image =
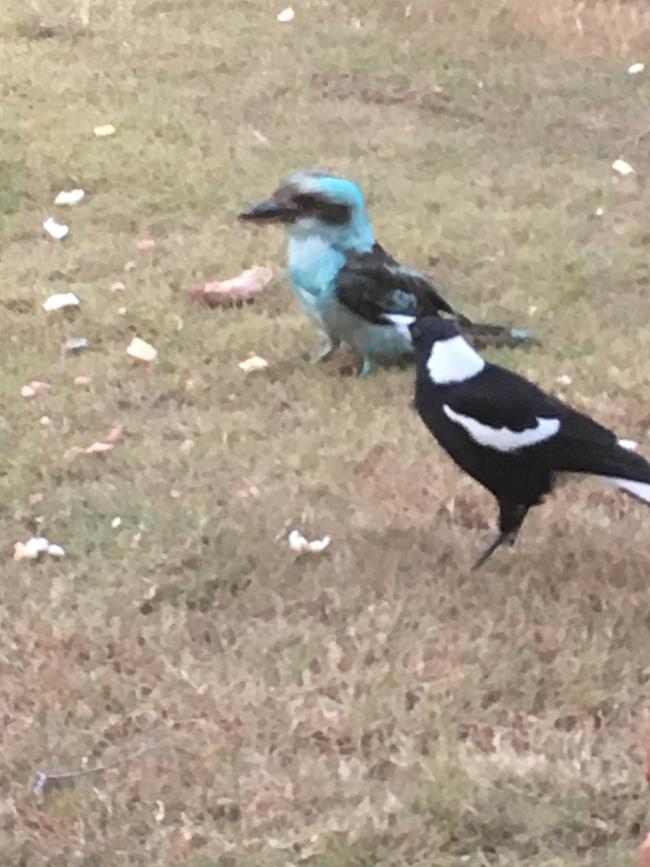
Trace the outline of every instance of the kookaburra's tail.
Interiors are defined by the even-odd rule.
[[[540,345],[540,341],[531,335],[527,330],[513,327],[481,323],[475,323],[461,316],[455,320],[460,333],[479,350],[488,346],[505,347],[515,347]]]

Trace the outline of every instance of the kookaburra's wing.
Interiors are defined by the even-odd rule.
[[[371,252],[351,255],[337,276],[336,293],[339,302],[362,318],[374,324],[392,324],[389,315],[402,315],[418,317],[443,313],[454,315],[455,311],[442,296],[431,281],[423,275],[402,266],[379,245],[375,244]]]

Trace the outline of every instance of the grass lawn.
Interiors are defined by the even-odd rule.
[[[643,3],[500,0],[296,0],[293,22],[276,21],[285,0],[5,0],[0,15],[0,341],[2,410],[0,649],[0,860],[9,867],[286,867],[392,867],[628,865],[650,825],[642,756],[650,676],[650,558],[647,510],[595,483],[570,484],[529,518],[517,545],[474,575],[468,569],[492,532],[496,513],[491,497],[449,463],[409,407],[413,372],[395,368],[359,382],[346,355],[316,368],[308,360],[321,341],[288,290],[283,233],[238,225],[236,215],[296,167],[326,166],[363,183],[380,240],[399,258],[434,275],[452,303],[472,317],[526,326],[544,342],[540,350],[490,354],[608,423],[650,455],[650,205],[650,72],[628,75],[629,64],[650,59],[650,9]],[[253,306],[210,312],[189,301],[196,282],[226,278],[258,263],[273,267],[275,281]],[[63,560],[13,561],[13,544],[42,533],[68,552]],[[295,558],[285,539],[292,527],[334,539],[325,555]],[[38,772],[84,766],[106,769],[32,793]],[[125,352],[134,334],[158,348],[158,364],[137,367]],[[41,303],[54,292],[76,292],[80,309],[46,314]],[[75,454],[121,423],[125,436],[106,454]],[[51,204],[59,189],[80,186],[89,196],[71,209]],[[252,351],[269,360],[268,371],[246,376],[237,365]],[[54,242],[41,227],[50,215],[71,226],[67,239]],[[90,347],[74,355],[61,348],[69,337],[87,337]],[[27,400],[20,388],[35,379],[51,389]],[[610,166],[621,156],[637,170],[623,179]],[[117,133],[101,139],[92,128],[109,122]]]

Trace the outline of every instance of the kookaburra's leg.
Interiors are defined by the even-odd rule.
[[[374,363],[372,359],[368,357],[364,357],[362,366],[359,374],[359,378],[366,378],[374,369]]]
[[[311,363],[318,363],[329,359],[336,351],[340,346],[340,340],[330,338],[313,358]]]

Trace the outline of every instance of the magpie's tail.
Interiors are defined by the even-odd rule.
[[[456,320],[459,332],[465,337],[478,349],[482,349],[488,346],[505,347],[513,348],[540,345],[540,341],[524,329],[485,323],[475,323],[459,315]]]
[[[616,486],[642,501],[650,504],[650,483],[618,478],[607,479]]]
[[[590,475],[595,475],[607,483],[611,484],[640,500],[650,505],[650,463],[640,455],[636,453],[627,445],[620,441],[615,446],[613,451],[605,458],[593,462],[588,471]]]

